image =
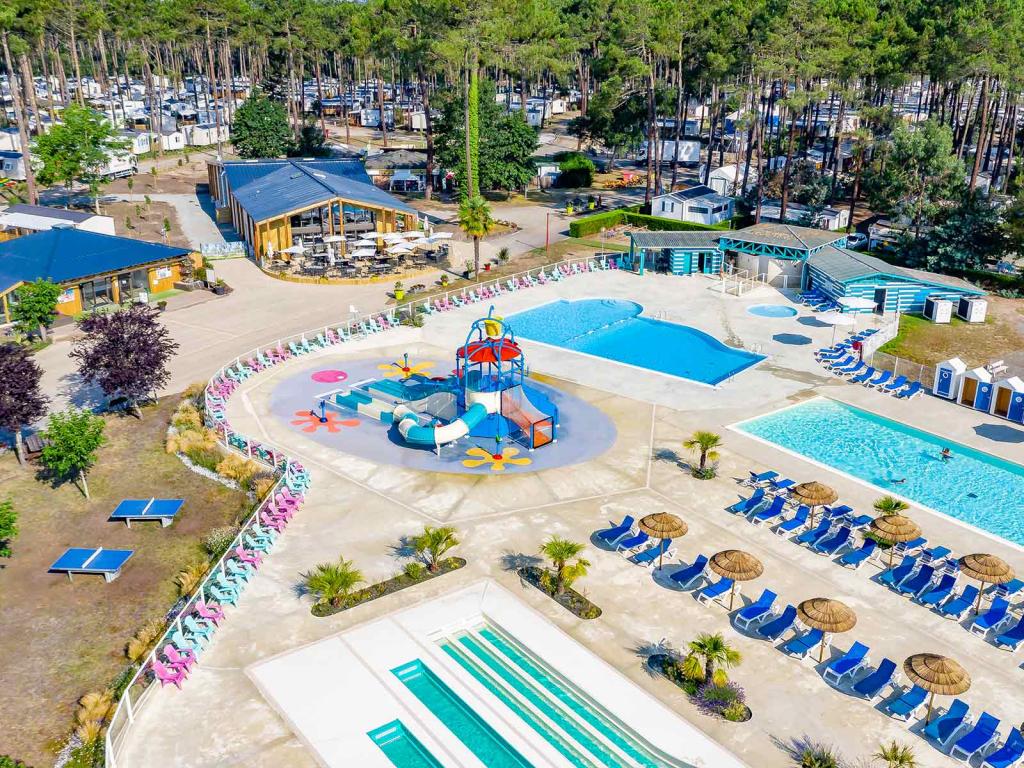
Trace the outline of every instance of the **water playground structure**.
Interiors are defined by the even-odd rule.
[[[493,316],[493,306],[488,315],[473,322],[463,345],[456,349],[454,371],[448,376],[431,377],[423,372],[427,364],[410,365],[407,354],[402,361],[384,367],[398,373],[398,378],[369,379],[354,383],[345,389],[318,396],[317,410],[322,417],[328,408],[348,413],[353,412],[393,425],[402,441],[411,446],[428,447],[440,454],[441,448],[467,437],[494,441],[496,446],[505,441],[517,442],[532,450],[557,441],[558,409],[544,393],[526,383],[525,358],[512,330],[500,317]]]

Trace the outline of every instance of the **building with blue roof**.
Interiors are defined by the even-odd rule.
[[[72,316],[81,312],[144,298],[171,289],[176,281],[181,281],[184,262],[189,261],[196,267],[198,258],[189,249],[66,227],[53,228],[0,243],[0,321],[7,322],[10,317],[10,309],[17,301],[16,291],[22,285],[42,279],[54,282],[64,289],[57,307],[59,313]]]
[[[361,161],[352,159],[269,159],[246,161],[210,161],[208,167],[210,191],[218,209],[218,221],[229,218],[242,238],[259,257],[284,250],[300,239],[332,235],[351,236],[379,235],[401,229],[414,229],[417,225],[417,210],[373,184]]]

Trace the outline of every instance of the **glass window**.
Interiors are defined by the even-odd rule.
[[[82,298],[83,308],[87,310],[110,304],[112,302],[111,281],[109,277],[98,279],[81,284],[80,287]]]
[[[707,214],[710,212],[708,208],[701,206],[690,206],[690,212],[700,214]]]

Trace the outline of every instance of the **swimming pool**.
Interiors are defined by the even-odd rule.
[[[776,304],[757,304],[751,306],[746,309],[747,313],[755,316],[769,318],[788,318],[796,316],[799,312],[796,308],[784,305]]]
[[[573,301],[559,300],[505,318],[517,336],[579,352],[711,385],[716,385],[762,360],[762,356],[727,346],[705,333],[687,326],[641,317],[642,306],[632,301],[609,299],[588,299]]]
[[[408,731],[400,720],[395,720],[371,731],[367,734],[387,757],[396,768],[443,768],[442,764],[425,748],[413,734]]]
[[[819,398],[733,426],[738,430],[780,446],[1022,546],[1024,539],[1024,467],[909,426],[827,398]],[[954,457],[945,463],[939,455],[943,447],[950,447]]]

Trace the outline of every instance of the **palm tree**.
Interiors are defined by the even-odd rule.
[[[883,516],[892,515],[901,513],[909,508],[908,504],[902,500],[890,495],[886,495],[876,500],[873,505],[876,512]]]
[[[304,576],[306,589],[311,593],[317,596],[318,602],[326,602],[337,608],[355,587],[364,582],[362,573],[354,566],[352,561],[341,558],[337,563],[322,563],[315,566],[313,570]]]
[[[898,743],[894,740],[888,744],[879,744],[879,750],[871,757],[876,761],[885,763],[886,768],[916,768],[916,760],[914,752],[910,746]]]
[[[691,679],[699,679],[719,685],[724,685],[728,679],[723,668],[733,668],[742,662],[741,653],[728,644],[721,633],[702,633],[688,644],[688,653],[683,662],[683,673]]]
[[[699,452],[699,463],[698,472],[704,473],[707,460],[715,461],[719,458],[719,454],[715,449],[722,445],[722,440],[719,434],[708,431],[698,430],[691,435],[691,437],[683,442],[683,447],[694,452]]]
[[[551,561],[554,569],[554,590],[556,594],[563,594],[566,588],[570,588],[576,580],[586,575],[590,562],[578,555],[585,550],[585,545],[553,535],[541,546],[540,553]]]
[[[489,205],[485,199],[479,195],[463,199],[459,209],[459,225],[466,235],[473,238],[474,250],[474,277],[478,276],[480,268],[480,261],[479,240],[490,232],[494,224]]]
[[[425,526],[423,533],[413,539],[413,546],[417,554],[424,558],[429,571],[435,573],[439,570],[441,559],[445,554],[460,543],[456,528],[449,526],[437,527]]]

